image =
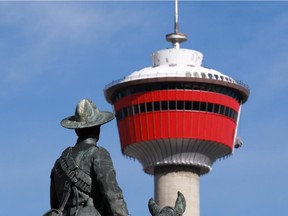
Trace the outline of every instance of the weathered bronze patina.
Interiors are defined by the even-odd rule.
[[[107,150],[102,147],[97,146],[97,142],[99,138],[100,130],[100,126],[112,120],[114,116],[111,112],[99,111],[93,102],[84,98],[78,104],[76,108],[75,115],[62,120],[61,125],[66,128],[74,129],[78,137],[77,144],[73,147],[68,147],[56,161],[51,173],[51,182],[50,193],[51,209],[55,209],[45,214],[47,215],[80,216],[125,216],[129,215],[123,196],[122,191],[118,185],[115,172],[111,158]]]
[[[175,207],[173,207],[167,206],[161,209],[155,202],[152,198],[150,199],[148,204],[149,210],[152,216],[182,216],[186,208],[186,201],[182,193],[178,191],[178,195],[177,199],[175,203]]]

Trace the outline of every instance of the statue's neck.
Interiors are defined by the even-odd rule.
[[[97,139],[95,138],[88,137],[90,138],[84,137],[79,137],[77,141],[76,145],[79,143],[83,143],[92,145],[96,145],[97,143]]]

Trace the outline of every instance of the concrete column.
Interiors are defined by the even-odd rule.
[[[154,176],[155,200],[158,205],[162,208],[165,206],[170,206],[174,207],[177,196],[177,192],[180,191],[184,195],[186,202],[186,209],[183,216],[200,216],[200,178],[199,171],[197,168],[181,166],[165,166],[161,167],[155,169]]]

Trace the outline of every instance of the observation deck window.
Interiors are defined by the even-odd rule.
[[[140,112],[142,113],[146,112],[146,103],[141,103],[140,106]]]
[[[207,112],[213,112],[213,105],[215,104],[209,103],[208,102],[207,108]]]
[[[159,109],[164,110],[168,110],[168,101],[161,101],[161,108]]]
[[[137,114],[139,113],[139,105],[137,104],[135,105],[134,106],[134,113]]]
[[[146,103],[147,112],[149,112],[153,111],[153,109],[152,102],[147,102],[149,103]]]
[[[176,101],[169,101],[169,110],[176,110]]]
[[[207,103],[205,102],[200,102],[200,110],[203,111],[207,111],[206,108]]]
[[[186,110],[191,110],[192,108],[192,102],[190,101],[185,101],[185,107],[184,105],[185,109]]]
[[[225,108],[224,106],[220,105],[219,115],[220,114],[224,114]]]
[[[218,104],[214,104],[214,107],[213,112],[218,113],[219,113],[219,105]]]
[[[143,103],[133,105],[125,107],[116,112],[116,117],[117,121],[118,121],[128,116],[131,116],[136,115],[142,113],[162,111],[171,110],[176,110],[195,111],[200,112],[213,113],[225,116],[230,118],[236,122],[237,121],[237,117],[238,115],[236,111],[229,107],[222,105],[211,103],[195,101],[184,101],[180,100],[178,101],[163,101],[159,102],[159,101]]]
[[[177,101],[177,109],[179,110],[183,110],[184,108],[184,101]]]
[[[199,111],[200,109],[200,102],[193,102],[192,105],[192,110],[194,110]]]
[[[160,110],[160,103],[161,102],[157,101],[153,103],[153,109],[156,110]]]
[[[132,106],[128,106],[128,115],[134,115],[133,111],[133,107]]]
[[[114,96],[113,102],[124,97],[138,93],[144,92],[167,90],[173,90],[177,89],[182,90],[199,90],[203,91],[214,92],[229,96],[233,98],[239,102],[241,101],[241,99],[240,95],[236,93],[233,89],[215,84],[206,83],[190,82],[169,82],[167,83],[157,83],[135,86],[129,87],[120,91],[115,97]],[[226,77],[221,77],[226,79],[227,80],[229,79]]]

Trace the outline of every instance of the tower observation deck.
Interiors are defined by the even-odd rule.
[[[152,54],[152,66],[140,70],[107,85],[104,90],[106,100],[114,106],[122,152],[127,156],[137,159],[143,166],[144,171],[155,176],[155,199],[161,205],[174,205],[175,199],[179,190],[183,193],[187,201],[187,209],[184,215],[191,216],[199,216],[199,176],[210,171],[213,163],[218,159],[230,155],[233,151],[237,133],[241,107],[248,99],[249,91],[248,86],[216,70],[202,66],[203,55],[198,51],[180,48],[180,43],[187,40],[187,35],[178,32],[178,22],[175,21],[175,32],[166,36],[167,41],[172,42],[173,48],[157,51]]]

